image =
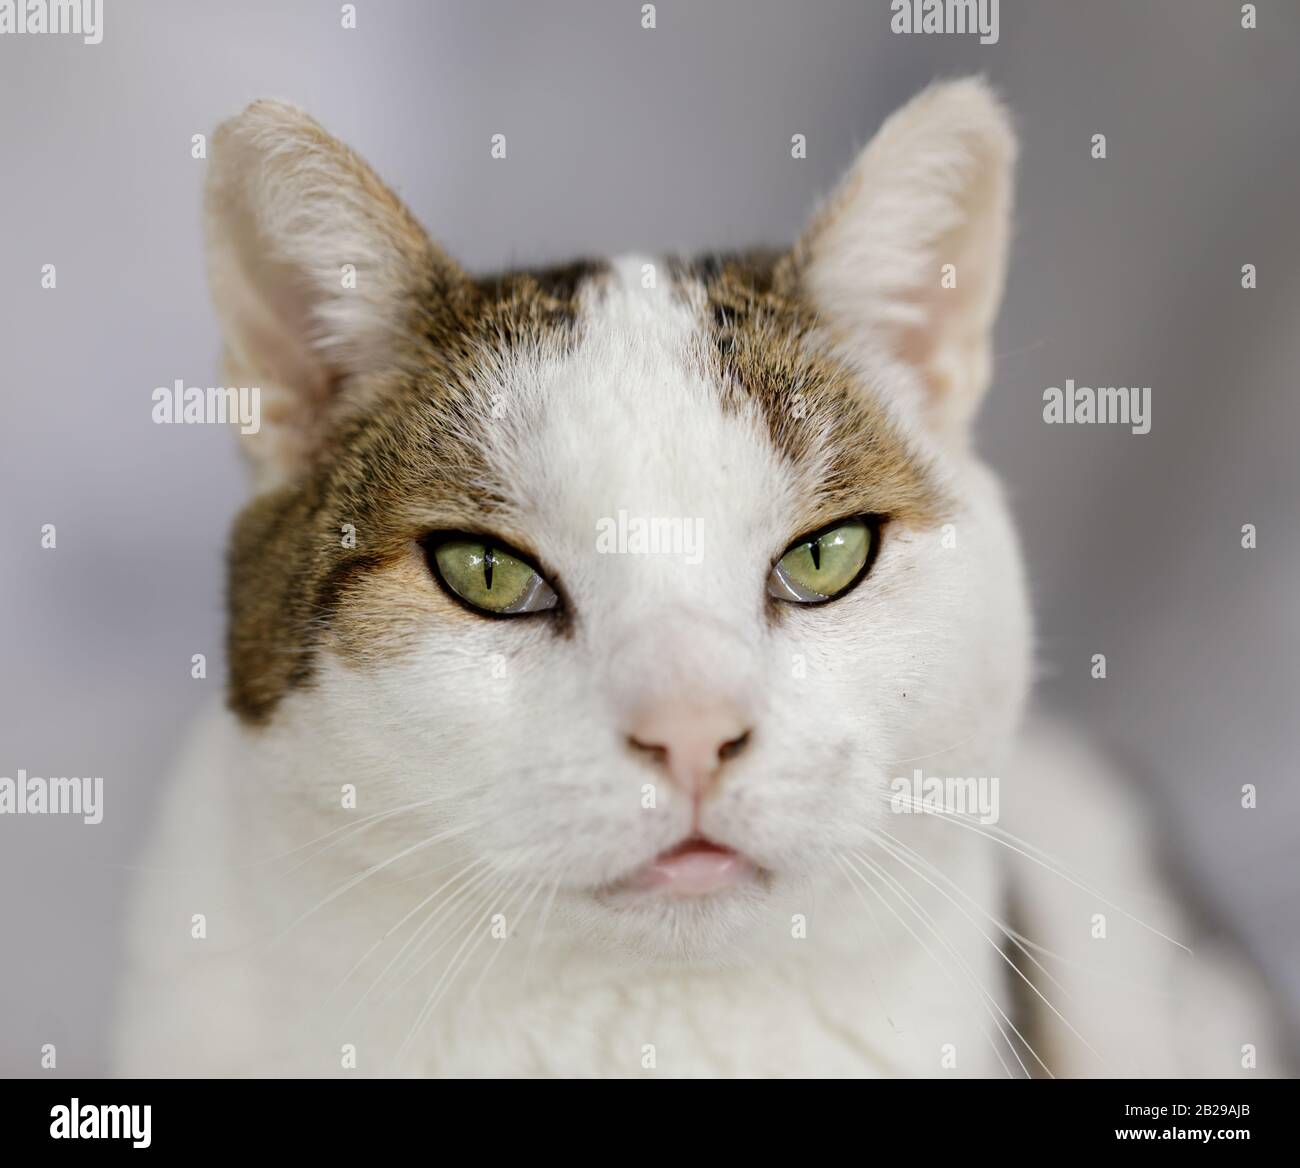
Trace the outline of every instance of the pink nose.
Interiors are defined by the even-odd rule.
[[[705,795],[725,761],[741,752],[748,743],[750,732],[738,711],[726,704],[675,704],[654,706],[636,720],[627,739],[633,747],[651,754],[665,767],[672,782],[683,792],[697,799]]]

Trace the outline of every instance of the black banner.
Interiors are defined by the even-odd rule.
[[[616,1114],[624,1124],[636,1111],[568,1111],[558,1125],[554,1089],[568,1093],[564,1084],[510,1085],[504,1098],[500,1082],[430,1081],[136,1080],[9,1080],[0,1087],[0,1116],[8,1162],[14,1150],[40,1154],[67,1148],[91,1158],[107,1150],[173,1155],[186,1150],[213,1153],[279,1150],[332,1154],[371,1153],[390,1137],[408,1142],[418,1131],[434,1157],[444,1152],[443,1140],[544,1132],[547,1144],[566,1126],[580,1142]],[[765,1121],[751,1111],[727,1119],[727,1143],[796,1134],[815,1115],[817,1141],[871,1114],[877,1139],[896,1152],[904,1139],[916,1153],[993,1146],[1026,1152],[1103,1150],[1120,1145],[1245,1145],[1248,1149],[1285,1148],[1294,1143],[1297,1095],[1294,1081],[1043,1081],[1011,1083],[962,1080],[819,1082],[810,1096],[801,1082],[734,1086],[773,1101]],[[659,1110],[640,1113],[661,1138],[672,1138],[671,1124]],[[852,1137],[862,1154],[871,1154],[858,1127]],[[639,1105],[621,1095],[622,1108]],[[714,1085],[710,1104],[720,1105]],[[767,1091],[780,1092],[779,1106]]]

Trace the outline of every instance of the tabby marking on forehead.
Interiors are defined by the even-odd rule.
[[[413,555],[413,542],[431,529],[491,530],[529,552],[529,532],[517,529],[514,505],[493,453],[496,436],[484,387],[547,354],[562,356],[610,311],[632,313],[620,325],[636,331],[653,323],[656,294],[688,308],[699,319],[692,356],[728,411],[757,410],[775,449],[794,471],[802,514],[796,535],[852,513],[875,512],[901,524],[931,525],[946,507],[936,476],[910,447],[882,405],[826,347],[814,316],[800,297],[796,274],[773,253],[667,262],[668,289],[640,291],[640,266],[629,259],[613,266],[584,262],[537,273],[519,272],[486,278],[454,293],[435,288],[411,313],[412,350],[396,370],[368,378],[363,408],[338,419],[307,475],[254,501],[237,520],[230,553],[229,704],[250,723],[266,721],[286,692],[310,684],[321,640],[328,632],[340,653],[360,664],[405,647],[441,603]]]
[[[912,445],[876,394],[836,355],[805,298],[790,253],[755,251],[669,261],[678,294],[697,306],[710,342],[709,360],[725,404],[732,409],[752,401],[762,410],[773,445],[805,474],[809,529],[864,507],[916,527],[930,526],[949,506],[934,471]]]

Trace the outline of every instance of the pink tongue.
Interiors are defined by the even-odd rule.
[[[733,851],[696,841],[658,857],[643,869],[635,883],[642,889],[661,889],[676,895],[688,896],[709,894],[732,886],[744,879],[753,870],[748,861]]]

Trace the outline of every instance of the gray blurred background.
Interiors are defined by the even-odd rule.
[[[1187,866],[1295,1003],[1300,1001],[1300,906],[1296,899],[1300,796],[1295,721],[1300,679],[1300,458],[1300,248],[1300,8],[1291,0],[1261,0],[1258,31],[1241,30],[1239,4],[1225,0],[1001,3],[1000,38],[892,35],[886,0],[662,0],[654,32],[641,29],[640,1],[426,3],[360,0],[357,30],[342,30],[338,3],[107,1],[102,45],[64,37],[0,37],[0,776],[103,774],[108,812],[98,828],[60,817],[0,819],[0,1074],[39,1074],[39,1045],[57,1043],[60,1073],[101,1073],[129,867],[146,837],[168,763],[195,708],[222,684],[222,543],[245,488],[230,430],[151,424],[151,391],[162,384],[215,384],[218,343],[201,268],[199,210],[205,163],[190,158],[190,140],[260,95],[292,98],[361,150],[453,254],[479,269],[626,249],[679,250],[786,240],[885,115],[934,77],[984,70],[1016,111],[1023,138],[1017,236],[998,339],[998,374],[981,422],[983,450],[1004,473],[1027,546],[1040,629],[1041,701],[1073,718],[1147,782]],[[1069,376],[1082,384],[1151,385],[1153,430],[1043,425],[1041,393]],[[1239,810],[1241,783],[1258,784],[1260,811]],[[209,679],[190,679],[190,656],[208,653]],[[508,161],[489,159],[489,137],[507,134]],[[1108,680],[1090,678],[1091,653],[1108,654]],[[1241,264],[1258,265],[1258,290],[1240,288]],[[1259,548],[1241,550],[1240,526],[1257,524]],[[1090,158],[1091,134],[1107,134],[1108,159]],[[807,160],[789,158],[794,132],[807,134]],[[57,524],[57,550],[39,547],[44,523]],[[39,287],[45,263],[57,265],[57,290]]]

